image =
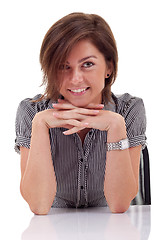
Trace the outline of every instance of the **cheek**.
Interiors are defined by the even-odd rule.
[[[95,74],[93,78],[92,77],[93,81],[92,79],[91,84],[95,86],[97,88],[101,90],[102,89],[105,87],[105,79],[103,73],[99,74]]]
[[[60,93],[64,91],[66,86],[66,79],[62,77],[62,78],[59,79],[60,85]]]
[[[63,84],[62,84],[60,88],[60,92],[59,90],[60,94],[64,94],[65,92],[65,88]]]

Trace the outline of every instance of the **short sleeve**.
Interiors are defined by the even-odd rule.
[[[25,148],[30,148],[31,133],[32,127],[32,121],[36,113],[35,106],[35,105],[32,101],[31,103],[31,99],[25,99],[19,104],[16,115],[15,128],[16,133],[15,146],[15,151],[18,153],[20,153],[20,146],[27,147]]]
[[[133,97],[131,98],[130,98],[128,102],[125,103],[124,110],[124,116],[126,124],[127,131],[127,135],[129,140],[130,147],[134,147],[140,145],[142,145],[142,149],[144,149],[146,145],[146,134],[145,136],[146,130],[146,116],[144,104],[142,99],[141,98]]]

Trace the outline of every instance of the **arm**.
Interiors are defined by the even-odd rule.
[[[71,124],[73,126],[81,127],[82,123],[76,120],[63,120],[54,118],[54,112],[57,111],[53,109],[49,109],[40,112],[36,114],[32,122],[32,129],[31,138],[30,149],[24,148],[26,147],[21,147],[21,177],[20,190],[23,197],[29,205],[31,210],[36,214],[47,214],[50,209],[56,193],[56,181],[54,169],[51,154],[51,150],[49,134],[49,128],[64,127],[70,128]]]
[[[129,149],[123,150],[118,150],[107,152],[105,175],[104,189],[105,197],[112,212],[118,213],[125,212],[129,207],[131,201],[136,195],[138,191],[138,184],[139,168],[140,156],[141,146],[137,146]],[[124,120],[122,124],[122,118],[120,122],[119,120],[114,127],[112,124],[108,132],[107,138],[107,142],[116,142],[127,137],[126,130]]]
[[[42,120],[39,121],[39,117],[35,117],[33,121],[32,128],[31,148],[29,149],[21,147],[21,170],[22,174],[20,186],[21,193],[24,198],[28,203],[32,211],[36,214],[47,214],[51,206],[55,196],[56,190],[56,183],[53,165],[52,162],[50,147],[49,130]]]

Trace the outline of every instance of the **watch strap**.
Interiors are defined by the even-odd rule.
[[[129,142],[128,138],[124,139],[119,141],[120,142],[106,143],[107,149],[107,151],[118,150],[124,150],[129,148]]]

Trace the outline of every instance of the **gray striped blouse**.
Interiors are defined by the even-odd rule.
[[[49,131],[50,136],[51,150],[52,157],[57,183],[57,192],[52,207],[83,207],[104,206],[108,206],[104,194],[104,180],[106,157],[106,150],[107,132],[95,129],[91,129],[86,135],[83,146],[78,133],[66,136],[62,132],[66,130],[63,128],[51,128]],[[143,150],[147,142],[145,134],[146,128],[146,118],[144,105],[142,99],[134,97],[127,93],[119,96],[112,95],[112,102],[105,106],[104,105],[104,110],[109,110],[121,114],[125,120],[130,147],[141,145]],[[52,100],[43,100],[39,102],[33,102],[30,100],[37,100],[40,96],[39,94],[33,98],[27,98],[20,103],[17,111],[16,120],[16,131],[15,148],[16,152],[20,153],[20,145],[30,149],[32,121],[37,112],[52,108]],[[140,186],[139,191],[136,197],[132,202],[132,204],[143,204],[141,175],[140,180]],[[141,162],[142,160],[142,153],[141,155]]]

